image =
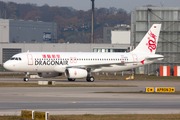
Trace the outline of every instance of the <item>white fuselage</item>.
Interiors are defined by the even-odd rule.
[[[130,69],[138,67],[155,62],[156,61],[149,61],[145,60],[145,58],[151,55],[145,54],[125,53],[91,53],[69,52],[28,52],[24,53],[20,53],[13,56],[12,58],[21,58],[21,60],[9,60],[4,64],[5,68],[12,71],[31,72],[59,72],[64,73],[66,68],[69,66],[74,66],[75,68],[79,66],[83,68],[83,64],[88,69],[88,65],[91,65],[91,69],[93,65],[97,66],[91,71],[94,72],[108,72],[121,71]],[[127,63],[129,64],[121,65],[117,65],[117,63]],[[102,65],[100,64],[109,64],[107,63],[111,64],[110,66]],[[99,63],[99,67],[97,69],[97,67]],[[144,62],[139,62],[142,61]]]

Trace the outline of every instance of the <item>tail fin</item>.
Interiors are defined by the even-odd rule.
[[[149,31],[148,32],[141,41],[138,45],[132,52],[140,53],[155,54],[157,46],[159,35],[161,27],[161,24],[153,24]]]

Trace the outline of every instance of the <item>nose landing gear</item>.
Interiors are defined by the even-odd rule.
[[[28,74],[29,76],[29,72],[25,72],[25,78],[23,79],[26,83],[27,82],[29,81]]]

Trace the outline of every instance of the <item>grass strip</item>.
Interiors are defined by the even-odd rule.
[[[140,93],[147,94],[180,94],[180,91],[170,92],[152,92],[138,91],[131,91],[117,92],[110,91],[106,91],[104,92],[93,92],[96,93],[138,93],[142,94]]]
[[[90,85],[86,84],[63,84],[49,85],[38,85],[38,83],[5,83],[1,82],[0,85],[0,87],[136,87],[138,86],[130,85],[102,85],[88,84]]]
[[[146,80],[153,81],[180,81],[180,77],[174,76],[158,76],[158,77],[155,75],[151,75],[139,74],[135,74],[134,76],[134,80],[139,80],[146,81]],[[93,74],[92,76],[96,79],[94,80],[127,80],[125,79],[131,75],[127,74],[124,74],[123,76],[120,74],[115,75],[111,74],[107,75],[103,74],[97,75]],[[25,75],[23,74],[14,74],[16,73],[12,74],[14,73],[10,74],[2,74],[4,73],[0,74],[0,78],[19,78],[23,79]],[[61,76],[60,76],[49,78],[42,78],[45,79],[67,79],[64,74]],[[84,78],[83,78],[84,80],[86,79]]]
[[[85,114],[83,115],[52,115],[50,116],[50,120],[179,120],[180,118],[180,114],[127,114],[123,115],[125,114],[119,115],[97,115],[89,114]],[[19,116],[0,116],[0,120],[26,120],[24,119]]]

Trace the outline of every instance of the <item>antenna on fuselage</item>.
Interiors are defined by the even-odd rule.
[[[29,51],[30,50],[26,51],[29,52]]]

